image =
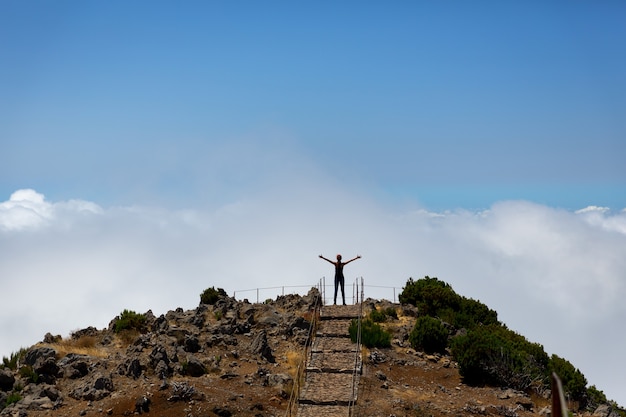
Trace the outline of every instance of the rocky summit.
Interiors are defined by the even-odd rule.
[[[550,392],[528,393],[494,387],[465,385],[453,357],[443,354],[430,355],[411,348],[408,339],[417,317],[416,307],[369,299],[359,306],[342,306],[317,309],[319,294],[314,287],[306,296],[288,295],[256,304],[222,295],[208,304],[202,303],[194,310],[177,309],[157,317],[151,311],[131,317],[141,319],[128,325],[123,314],[114,318],[107,329],[86,328],[73,333],[67,338],[46,334],[41,342],[6,359],[0,371],[0,416],[127,416],[134,415],[199,417],[316,415],[391,416],[493,416],[518,417],[550,415]],[[347,336],[351,316],[340,317],[342,311],[364,315],[380,309],[398,313],[380,325],[392,335],[391,347],[356,350]],[[345,404],[336,398],[340,390],[335,386],[350,378],[352,363],[342,352],[357,352],[358,383]],[[609,404],[603,404],[595,410],[577,414],[597,417],[619,417],[617,411]],[[338,320],[323,325],[325,312],[330,311]],[[335,362],[339,370],[331,374],[322,373]]]

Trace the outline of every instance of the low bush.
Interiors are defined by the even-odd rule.
[[[554,372],[558,375],[562,382],[564,391],[568,394],[571,399],[578,402],[581,408],[586,406],[588,402],[586,384],[587,386],[587,381],[583,374],[568,361],[554,354],[550,358],[548,369],[550,373]]]
[[[455,337],[452,341],[451,346],[452,353],[459,365],[459,371],[465,382],[474,385],[486,384],[523,390],[528,389],[534,381],[545,381],[547,377],[548,356],[541,345],[529,342],[522,336],[500,325],[491,325],[487,326],[478,326],[464,335]]]
[[[22,398],[20,394],[16,392],[13,392],[8,395],[6,399],[5,405],[8,407],[8,406],[21,400]]]
[[[409,341],[412,347],[417,350],[422,350],[427,353],[444,353],[447,346],[449,333],[439,319],[436,319],[429,316],[424,316],[418,318],[412,331],[409,336]]]
[[[8,358],[4,356],[2,360],[2,364],[0,364],[0,369],[4,369],[4,368],[12,370],[17,370],[17,366],[19,359],[23,357],[28,349],[22,347],[19,351],[11,353]]]
[[[393,307],[389,307],[384,310],[385,315],[390,317],[394,319],[398,319],[398,317],[396,309]]]
[[[136,330],[140,332],[145,331],[146,318],[145,314],[140,314],[130,310],[125,309],[120,315],[115,323],[114,332],[119,333],[125,330]]]
[[[426,276],[425,278],[415,281],[410,277],[399,297],[400,303],[411,304],[417,307],[420,316],[427,316],[436,317],[458,328],[471,329],[479,325],[499,324],[496,313],[481,302],[458,295],[450,285],[438,279]]]
[[[361,344],[369,348],[387,348],[391,346],[391,334],[383,329],[380,325],[374,322],[370,319],[361,320]],[[349,330],[350,336],[353,343],[357,343],[358,331],[358,320],[353,319],[350,325]]]
[[[376,323],[385,322],[387,317],[385,313],[381,311],[374,309],[369,313],[369,318]]]
[[[591,385],[587,390],[587,397],[588,399],[587,408],[591,410],[595,410],[599,405],[604,404],[608,402],[607,398],[603,391],[597,389],[595,385]]]
[[[211,287],[204,290],[200,295],[200,299],[202,304],[206,304],[211,305],[215,304],[220,298],[228,296],[226,292],[221,288],[215,289],[215,287]]]
[[[36,384],[39,380],[39,376],[30,365],[26,365],[22,367],[21,367],[19,371],[19,375],[24,378],[29,382],[35,383]]]

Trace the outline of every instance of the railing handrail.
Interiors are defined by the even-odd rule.
[[[348,415],[353,416],[354,407],[356,402],[356,393],[358,390],[358,379],[357,372],[360,372],[359,365],[362,369],[363,363],[361,348],[362,324],[364,293],[364,282],[362,277],[360,277],[360,286],[361,290],[357,321],[357,334],[356,341],[357,345],[355,353],[351,385],[351,395],[348,407]],[[356,281],[357,291],[357,300],[359,293],[359,281],[358,277]]]
[[[316,288],[320,291],[323,302],[323,304],[326,304],[326,288],[331,287],[331,295],[334,290],[334,283],[326,285],[325,275],[315,284],[309,284],[272,286],[243,289],[233,291],[233,298],[237,298],[238,294],[243,293],[256,292],[256,303],[261,302],[260,297],[260,291],[274,290],[281,289],[279,295],[285,296],[285,289],[302,288]],[[357,277],[352,285],[353,287],[352,296],[353,304],[357,304],[359,301],[359,295],[363,297],[365,288],[376,288],[393,290],[392,302],[397,302],[397,296],[403,289],[403,287],[376,285],[366,285],[361,281],[361,290],[359,294],[355,290],[357,286],[355,284],[357,280],[362,279],[362,277]],[[360,300],[362,303],[363,299]]]
[[[286,417],[291,417],[299,403],[299,398],[301,387],[309,358],[310,351],[318,324],[319,316],[319,311],[321,307],[321,292],[318,291],[318,294],[314,301],[312,315],[308,331],[303,353],[296,370],[296,374],[290,395],[290,397],[286,412]]]

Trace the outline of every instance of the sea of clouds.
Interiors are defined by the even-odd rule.
[[[150,206],[123,206],[103,207],[94,202],[81,200],[49,201],[42,193],[31,189],[16,190],[6,201],[0,202],[0,356],[40,341],[46,332],[67,336],[71,331],[92,325],[102,329],[124,309],[161,314],[178,307],[195,308],[205,287],[218,286],[240,299],[273,298],[284,291],[305,293],[323,277],[333,278],[332,266],[318,259],[319,253],[332,258],[340,251],[346,259],[359,254],[363,257],[346,267],[347,291],[351,301],[353,279],[363,276],[366,297],[394,299],[409,277],[435,276],[451,284],[458,293],[481,301],[497,311],[501,321],[533,342],[542,343],[548,353],[565,357],[582,371],[589,381],[621,404],[626,405],[626,376],[619,369],[626,369],[624,324],[626,307],[626,212],[596,206],[570,211],[524,201],[503,201],[477,212],[462,210],[438,213],[420,209],[403,209],[381,205],[357,193],[349,193],[337,186],[307,185],[286,191],[281,187],[209,208],[174,209]]]

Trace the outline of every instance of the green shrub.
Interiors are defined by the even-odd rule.
[[[568,361],[553,354],[550,358],[548,369],[550,373],[554,372],[558,375],[562,382],[564,391],[569,394],[570,398],[578,402],[580,407],[585,407],[587,404],[587,388],[586,390],[587,381],[583,374]]]
[[[424,316],[418,318],[412,331],[409,336],[409,342],[414,349],[420,350],[420,349],[428,353],[444,353],[447,345],[448,337],[449,333],[440,320],[428,316]]]
[[[383,329],[380,325],[374,322],[370,319],[361,320],[361,344],[369,348],[386,348],[391,346],[391,334]],[[357,343],[358,329],[358,320],[353,319],[350,325],[349,330],[350,336],[353,343]]]
[[[21,367],[19,371],[20,376],[28,380],[28,381],[36,384],[37,383],[39,379],[39,375],[35,372],[31,366],[27,365],[26,365],[22,367]]]
[[[9,358],[3,356],[2,362],[4,363],[0,364],[0,369],[2,369],[6,368],[12,370],[16,370],[17,368],[17,364],[20,358],[22,358],[25,354],[27,350],[26,348],[22,348],[17,352],[15,352],[11,353]]]
[[[213,286],[204,290],[200,295],[200,299],[202,304],[207,304],[212,305],[216,303],[219,299],[223,297],[227,297],[227,293],[221,288],[215,289]]]
[[[450,285],[436,278],[426,277],[416,281],[410,278],[399,297],[400,302],[415,305],[420,316],[427,316],[436,317],[447,323],[451,324],[457,328],[471,329],[479,325],[499,324],[496,312],[480,302],[456,294]]]
[[[117,334],[124,330],[136,330],[141,332],[145,329],[146,319],[145,314],[139,314],[133,311],[125,309],[120,315],[115,324],[114,330]]]
[[[448,308],[452,308],[452,310],[458,310],[458,306],[460,298],[453,290],[450,285],[436,278],[431,278],[427,276],[425,278],[415,281],[410,277],[405,287],[399,296],[400,303],[415,305],[418,309],[420,315],[437,316],[439,311]]]
[[[471,329],[479,325],[486,325],[499,324],[496,311],[490,309],[484,304],[479,301],[474,300],[470,298],[461,297],[459,305],[459,310],[455,315],[454,320],[450,322],[457,328],[462,328]]]
[[[541,345],[528,342],[524,337],[500,325],[477,326],[465,335],[454,338],[451,344],[452,353],[459,365],[459,371],[465,382],[474,385],[487,384],[524,390],[530,387],[533,382],[538,380],[545,381],[547,374],[548,356]]]
[[[389,307],[384,310],[385,315],[386,315],[393,318],[394,319],[398,319],[398,317],[396,309],[393,307]]]
[[[12,404],[15,403],[16,403],[22,399],[21,395],[19,393],[15,392],[13,392],[8,395],[6,399],[6,403],[5,403],[7,407]]]
[[[385,313],[374,309],[369,313],[369,318],[376,323],[385,322],[387,317]]]
[[[591,410],[595,410],[599,405],[607,403],[607,398],[603,391],[597,389],[595,385],[591,385],[587,390],[587,397],[588,399],[587,408]]]

